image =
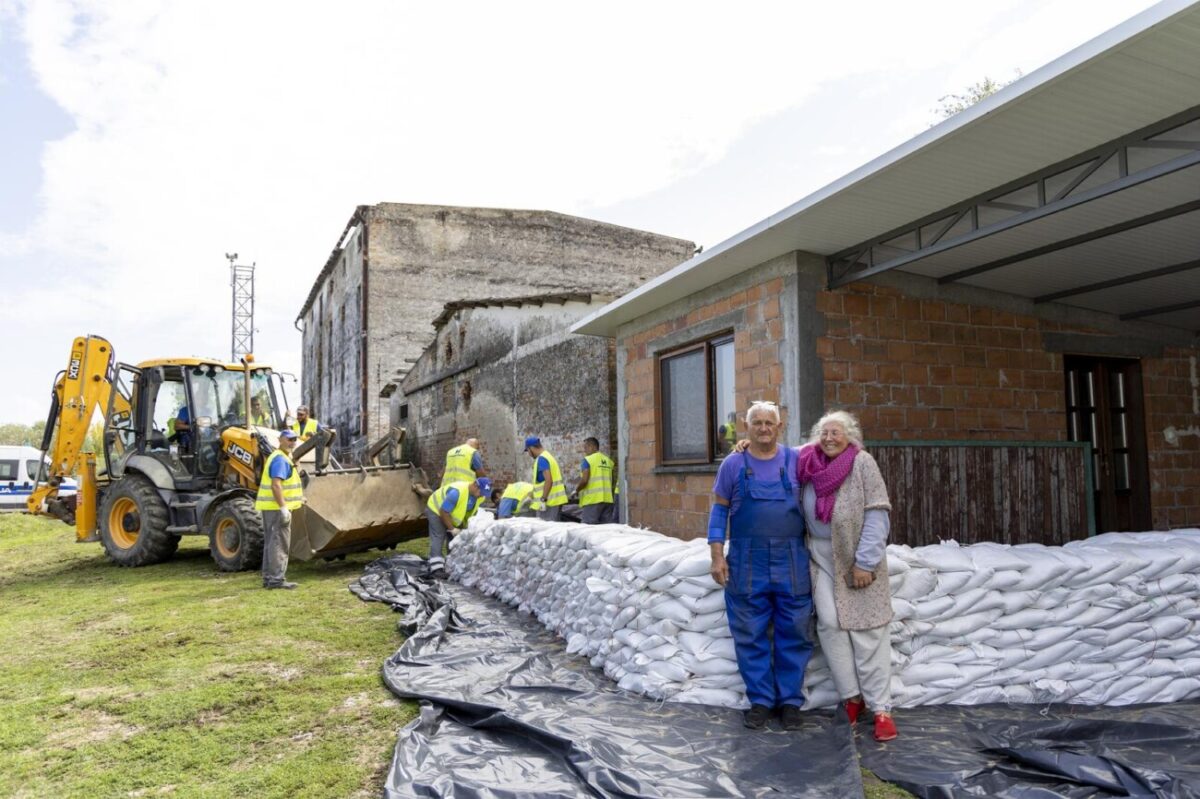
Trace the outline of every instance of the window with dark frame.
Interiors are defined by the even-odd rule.
[[[738,438],[734,386],[734,360],[733,333],[728,332],[658,355],[658,418],[659,462],[664,465],[692,465],[719,462],[729,451]]]

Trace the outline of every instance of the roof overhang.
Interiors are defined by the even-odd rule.
[[[827,257],[831,287],[893,269],[986,287],[1044,301],[1057,301],[1194,330],[1200,326],[1188,312],[1200,304],[1200,271],[1185,265],[1199,257],[1197,214],[1184,206],[1200,196],[1200,127],[1191,126],[1200,113],[1200,3],[1165,0],[844,177],[626,295],[573,326],[573,333],[613,336],[620,325],[786,253],[799,250]],[[1168,291],[1175,296],[1173,303],[1160,302]]]

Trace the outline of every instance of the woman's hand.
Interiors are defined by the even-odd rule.
[[[729,573],[728,564],[723,549],[723,544],[711,544],[711,561],[710,574],[715,582],[719,585],[723,587],[727,585]]]
[[[751,443],[749,439],[739,439],[733,447],[732,452],[740,453],[748,449]]]
[[[860,589],[867,587],[874,582],[875,576],[873,572],[861,569],[854,565],[851,571],[848,582],[851,588]]]

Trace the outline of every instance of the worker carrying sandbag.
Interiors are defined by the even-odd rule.
[[[425,513],[428,523],[430,547],[428,561],[430,575],[438,580],[447,577],[443,551],[449,536],[464,528],[470,518],[492,492],[491,479],[482,477],[472,481],[462,481],[445,485],[434,491],[427,502]]]

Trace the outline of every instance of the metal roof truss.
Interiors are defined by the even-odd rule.
[[[833,288],[917,262],[1086,204],[1200,165],[1200,105],[1150,126],[892,231],[826,257],[828,284]],[[1200,210],[1200,196],[1192,200],[1010,254],[936,277],[941,284],[955,282],[1057,251],[1125,232]],[[1200,258],[1127,274],[1100,282],[1093,281],[1033,297],[1039,303],[1200,268]],[[1198,300],[1168,306],[1140,309],[1120,314],[1125,319],[1144,318],[1200,306]]]

